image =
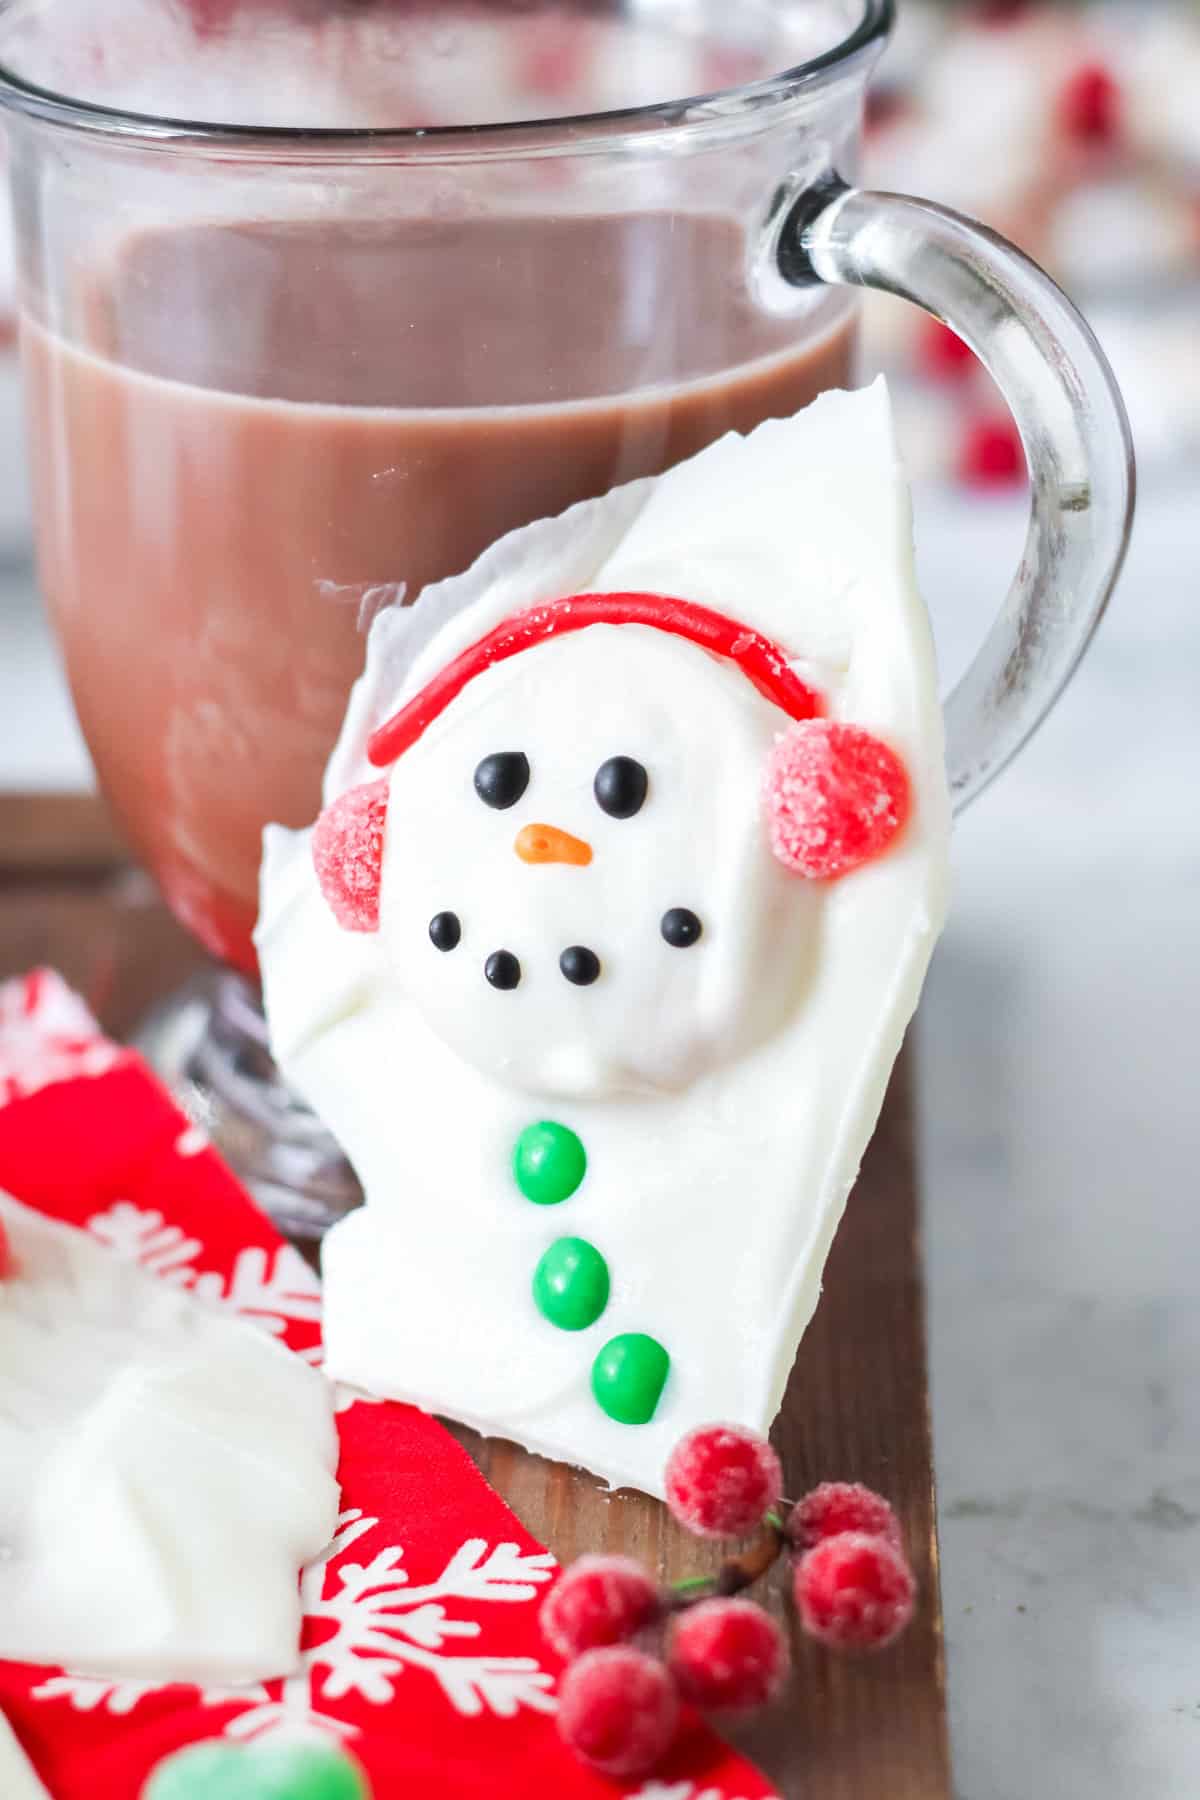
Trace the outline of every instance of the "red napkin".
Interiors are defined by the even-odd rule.
[[[331,1551],[303,1579],[306,1614],[302,1673],[264,1686],[217,1691],[82,1679],[58,1670],[0,1662],[0,1704],[54,1800],[135,1800],[156,1763],[185,1744],[212,1737],[245,1742],[280,1732],[327,1732],[354,1752],[373,1781],[377,1800],[519,1796],[577,1800],[627,1793],[643,1800],[765,1800],[770,1785],[697,1720],[690,1721],[666,1768],[648,1783],[611,1784],[585,1771],[561,1745],[552,1721],[558,1664],[539,1634],[538,1611],[555,1565],[438,1422],[409,1406],[362,1401],[346,1393],[339,1416],[342,1517]],[[285,1244],[137,1057],[104,1039],[82,1003],[55,975],[41,971],[0,987],[0,1186],[21,1201],[89,1233],[160,1277],[237,1312],[315,1363],[320,1361],[320,1284],[296,1252]]]

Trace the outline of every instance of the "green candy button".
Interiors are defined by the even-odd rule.
[[[336,1747],[313,1743],[237,1746],[215,1742],[197,1744],[161,1762],[142,1791],[141,1800],[371,1800],[370,1789],[360,1767]]]
[[[554,1205],[566,1200],[579,1188],[587,1171],[587,1158],[582,1142],[574,1132],[559,1123],[543,1121],[529,1127],[521,1133],[514,1150],[513,1171],[519,1190],[529,1200],[540,1205]]]
[[[604,1312],[610,1294],[610,1277],[606,1260],[593,1245],[578,1237],[566,1237],[555,1242],[541,1258],[533,1277],[533,1295],[539,1310],[555,1326],[568,1331],[580,1331],[592,1325]]]
[[[670,1358],[663,1346],[650,1336],[637,1332],[614,1337],[598,1353],[592,1369],[592,1391],[604,1413],[619,1422],[634,1425],[648,1423],[653,1417],[669,1372]]]

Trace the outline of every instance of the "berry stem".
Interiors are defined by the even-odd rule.
[[[750,1588],[767,1573],[788,1545],[788,1540],[781,1520],[773,1512],[764,1521],[765,1529],[759,1542],[741,1556],[727,1560],[714,1575],[688,1578],[673,1584],[663,1596],[663,1610],[667,1615],[680,1612],[707,1598],[736,1596]]]
[[[709,1590],[713,1588],[716,1578],[711,1576],[697,1576],[674,1583],[670,1591],[673,1595],[682,1596],[701,1590]]]

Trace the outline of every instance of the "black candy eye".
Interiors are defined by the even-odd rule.
[[[661,933],[667,944],[673,947],[682,948],[690,947],[700,940],[703,931],[702,922],[694,912],[685,908],[676,908],[668,911],[663,917],[661,923]]]
[[[648,790],[648,776],[645,767],[634,759],[624,756],[617,756],[606,761],[597,772],[594,784],[594,792],[597,803],[606,814],[617,819],[626,819],[635,816],[645,803]]]
[[[474,787],[480,799],[495,810],[507,810],[518,803],[528,788],[531,774],[529,761],[522,752],[508,752],[489,755],[479,763],[474,775]]]
[[[462,928],[460,919],[455,913],[448,911],[437,914],[431,921],[429,927],[429,936],[435,948],[442,952],[450,952],[457,948],[461,940]]]

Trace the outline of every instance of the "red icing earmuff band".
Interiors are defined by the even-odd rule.
[[[724,615],[697,604],[653,594],[580,594],[512,616],[455,658],[410,701],[369,737],[367,754],[373,766],[385,769],[411,747],[470,682],[488,669],[541,642],[598,624],[640,624],[676,635],[734,663],[758,691],[796,722],[817,717],[821,710],[819,697],[790,669],[786,652],[770,639]]]

